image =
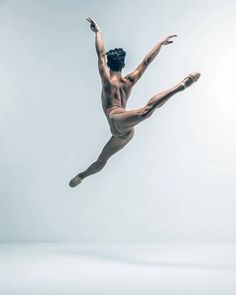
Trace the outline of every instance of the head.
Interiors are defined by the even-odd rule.
[[[107,57],[107,64],[110,69],[110,70],[115,71],[121,71],[125,64],[124,62],[126,53],[122,48],[116,48],[111,50],[110,50],[106,53]]]

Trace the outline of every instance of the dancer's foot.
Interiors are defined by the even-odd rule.
[[[190,86],[199,79],[201,74],[198,72],[193,72],[187,76],[181,83],[181,84],[184,88],[184,89]]]
[[[73,178],[71,180],[69,184],[70,187],[74,187],[81,183],[82,182],[82,178],[78,175]]]

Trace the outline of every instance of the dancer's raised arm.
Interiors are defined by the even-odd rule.
[[[145,56],[143,60],[134,71],[127,75],[126,78],[130,80],[133,84],[135,84],[143,74],[144,72],[150,64],[158,54],[162,46],[165,45],[173,43],[173,40],[170,40],[174,37],[177,37],[177,35],[170,35],[170,36],[163,38],[149,53]]]
[[[99,71],[101,78],[104,83],[108,82],[109,78],[109,71],[106,64],[105,55],[105,48],[101,32],[96,22],[92,19],[88,17],[87,20],[88,22],[89,20],[91,30],[94,32],[95,32],[95,46],[98,57],[98,65]]]

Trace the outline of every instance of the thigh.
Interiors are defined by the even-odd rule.
[[[121,137],[114,137],[113,135],[104,147],[99,157],[100,160],[107,160],[114,154],[121,150],[132,138],[134,134],[134,129],[131,129],[127,134]]]
[[[149,117],[150,117],[154,110],[147,106],[144,106],[144,107],[134,110],[126,110],[122,112],[119,113],[119,112],[113,114],[113,118],[121,131],[124,131],[135,126],[141,122]]]

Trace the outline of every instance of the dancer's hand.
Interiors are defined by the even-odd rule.
[[[90,27],[93,32],[98,32],[99,30],[99,28],[97,24],[92,18],[88,17],[85,19],[90,23]]]
[[[172,35],[165,37],[163,39],[162,38],[160,42],[161,44],[162,45],[167,45],[173,43],[173,39],[172,41],[171,39],[178,36],[176,35]]]

